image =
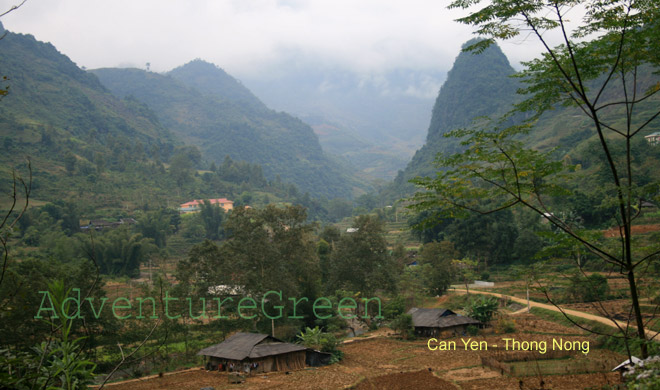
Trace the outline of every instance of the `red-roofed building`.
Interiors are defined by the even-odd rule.
[[[181,204],[179,210],[181,214],[199,212],[204,201],[205,200],[194,200],[189,202]],[[216,199],[209,199],[209,202],[213,205],[217,205],[222,208],[226,211],[232,210],[234,202],[225,198],[220,198]]]

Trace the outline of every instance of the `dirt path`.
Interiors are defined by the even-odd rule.
[[[612,327],[616,327],[612,320],[604,317],[570,309],[561,308],[561,309],[553,305],[530,301],[530,307],[537,307],[558,312],[563,312],[569,315],[586,319],[598,322]],[[501,298],[506,298],[512,301],[525,305],[525,308],[513,313],[516,314],[526,312],[527,300],[508,295],[477,290],[471,290],[470,293],[473,293],[485,295],[489,295]],[[648,339],[653,339],[657,337],[658,333],[647,328],[645,331]],[[622,321],[614,320],[618,326],[625,328],[629,325]],[[467,293],[466,289],[453,289],[452,291],[461,294]]]

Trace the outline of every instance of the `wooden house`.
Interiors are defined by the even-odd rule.
[[[419,337],[449,337],[466,334],[465,333],[468,326],[480,326],[481,322],[466,316],[459,315],[448,309],[432,309],[412,308],[406,313],[412,315],[413,324],[415,331],[415,335]]]
[[[203,349],[196,354],[207,358],[206,369],[229,371],[238,371],[247,373],[254,372],[286,371],[303,369],[305,365],[307,348],[303,346],[284,342],[266,334],[246,333],[236,333],[221,343]]]

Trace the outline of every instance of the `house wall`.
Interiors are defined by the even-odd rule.
[[[441,328],[415,327],[415,334],[417,337],[440,338],[449,338],[466,334],[468,325],[458,325],[456,326]]]
[[[258,364],[256,369],[250,369],[251,372],[291,371],[294,370],[300,370],[305,368],[305,359],[306,355],[305,350],[253,359],[244,359],[243,361],[223,359],[215,357],[209,357],[210,368],[217,371],[219,363],[223,365],[222,371],[229,371],[230,364],[234,364],[234,371],[245,372],[245,366],[254,363]],[[209,368],[208,363],[206,368]]]

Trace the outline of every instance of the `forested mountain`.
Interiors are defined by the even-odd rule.
[[[494,118],[508,111],[516,98],[517,81],[510,77],[515,71],[510,65],[506,57],[497,45],[493,45],[480,54],[474,54],[470,52],[461,52],[456,59],[441,88],[434,105],[425,145],[416,152],[408,166],[396,176],[394,185],[388,189],[388,195],[395,198],[404,196],[413,191],[413,186],[406,182],[416,176],[431,176],[435,170],[432,163],[438,153],[453,153],[459,150],[459,140],[444,137],[443,135],[452,130],[469,126],[475,118],[485,116]],[[463,47],[476,42],[472,40],[464,44]]]
[[[70,135],[77,136],[89,135],[90,131],[102,136],[110,134],[122,135],[148,143],[169,142],[173,140],[172,134],[162,126],[151,112],[133,101],[120,101],[112,96],[96,77],[79,68],[52,45],[35,40],[31,35],[9,33],[0,42],[3,55],[0,59],[0,66],[10,88],[10,93],[3,101],[0,110],[5,123],[10,121],[25,125],[31,117],[43,118],[45,125],[67,131]]]
[[[149,107],[132,96],[119,99],[102,85],[95,75],[80,68],[50,44],[37,41],[33,36],[9,33],[0,42],[0,76],[6,76],[1,89],[10,91],[0,101],[0,183],[4,189],[11,189],[12,168],[28,179],[27,156],[31,162],[33,177],[30,204],[36,206],[51,202],[70,202],[74,217],[101,218],[131,214],[136,210],[171,207],[195,198],[224,196],[243,204],[258,204],[285,201],[306,205],[314,219],[325,215],[316,201],[282,178],[266,179],[261,166],[236,159],[223,158],[208,171],[209,165],[194,146],[185,146],[159,119]],[[193,63],[192,72],[180,74],[198,80],[199,85],[228,85],[225,96],[215,98],[243,108],[268,111],[276,120],[292,120],[290,143],[295,142],[298,130],[301,139],[311,138],[312,146],[296,144],[290,147],[310,148],[323,155],[308,127],[291,117],[266,110],[261,103],[237,82],[228,76],[206,79],[195,76],[195,66],[216,68],[208,63]],[[350,188],[338,175],[326,181],[333,186],[323,187],[324,175],[332,176],[332,168],[322,170],[316,177],[320,189],[317,194],[329,188]],[[213,108],[215,100],[204,97],[201,92],[190,90],[188,97],[195,96],[193,102]],[[238,133],[248,148],[255,141],[247,135]],[[307,167],[301,164],[290,168],[289,172],[305,171]],[[0,200],[0,209],[8,208],[9,196]],[[166,78],[178,82],[171,77],[145,73],[149,76]],[[168,91],[176,99],[178,90],[173,89]],[[195,120],[195,111],[186,119]],[[274,139],[268,142],[276,143],[285,141]],[[230,144],[238,148],[242,144]]]
[[[153,109],[162,123],[187,143],[197,145],[208,160],[219,163],[227,156],[237,160],[243,160],[262,165],[266,176],[272,180],[277,174],[284,180],[296,184],[303,192],[330,197],[351,197],[358,187],[365,188],[350,172],[325,156],[316,136],[308,125],[287,114],[270,110],[237,81],[215,66],[201,61],[194,61],[163,75],[136,69],[99,69],[93,71],[100,79],[103,84],[119,97],[133,96]]]
[[[104,203],[103,198],[110,192],[118,192],[113,201],[118,203],[136,186],[150,186],[155,176],[150,173],[162,161],[166,161],[176,146],[174,137],[145,105],[133,99],[118,99],[102,86],[95,76],[79,68],[67,57],[58,52],[53,45],[35,40],[33,36],[8,32],[0,42],[0,68],[10,92],[3,98],[0,107],[0,136],[4,150],[0,155],[1,166],[0,177],[5,182],[11,178],[10,167],[17,167],[26,175],[25,156],[30,156],[34,172],[33,195],[36,199],[51,200],[74,196],[83,197]],[[97,196],[84,195],[93,189]]]
[[[441,88],[434,107],[425,145],[418,151],[405,169],[399,173],[393,183],[383,190],[382,197],[387,201],[403,198],[411,194],[416,189],[407,181],[417,176],[433,176],[438,168],[432,164],[438,154],[451,155],[461,150],[460,139],[443,137],[449,131],[473,126],[480,117],[496,119],[513,108],[523,97],[515,92],[523,85],[518,78],[511,77],[515,72],[498,46],[494,45],[479,54],[460,52],[445,82]],[[589,152],[598,136],[589,127],[590,121],[578,108],[559,106],[544,113],[525,138],[529,146],[542,150],[555,149],[556,158],[572,163],[577,163],[584,168],[591,168],[593,174],[602,161],[597,161],[594,153]],[[640,138],[635,141],[637,158],[649,158],[647,166],[656,166],[657,148],[648,148],[647,142]],[[652,69],[644,66],[637,71],[637,82],[646,89],[651,87],[658,81]],[[609,124],[622,125],[626,117],[620,108],[610,107],[599,113]],[[660,97],[654,96],[649,99],[638,103],[635,108],[636,112],[650,111],[660,103]],[[643,135],[658,131],[658,124],[654,122],[644,129]],[[604,100],[614,99],[613,88],[607,88],[602,95]],[[522,114],[517,114],[504,124],[522,121]],[[595,188],[599,185],[588,180],[580,183],[584,187],[588,185]],[[477,41],[472,40],[463,44],[463,48]]]
[[[222,69],[213,64],[197,59],[172,70],[168,74],[172,77],[197,90],[205,95],[210,96],[222,101],[241,103],[247,104],[258,109],[266,109],[266,106],[248,89],[238,80],[232,77]]]

